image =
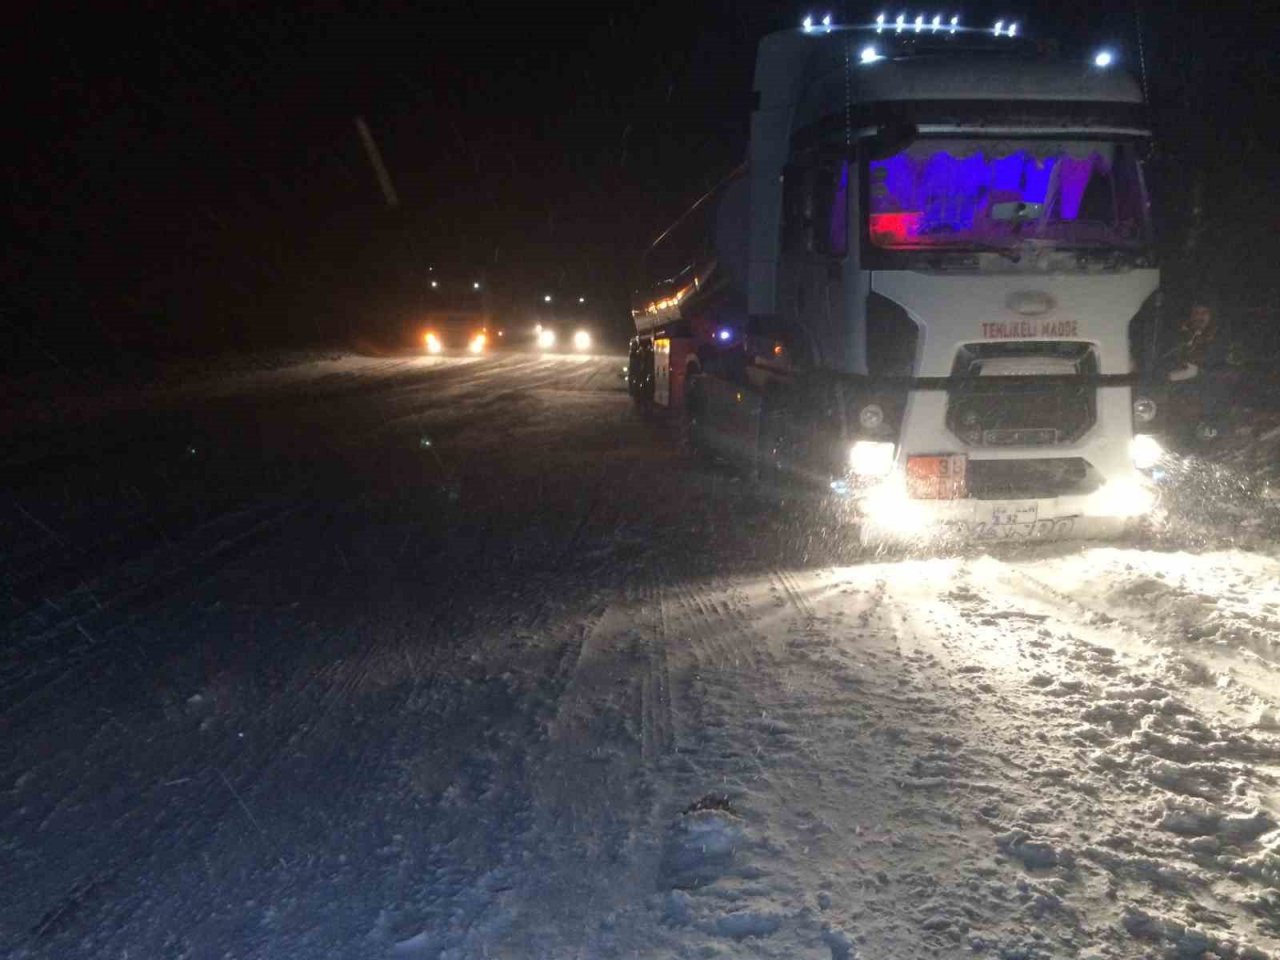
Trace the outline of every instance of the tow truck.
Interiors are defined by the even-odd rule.
[[[974,28],[934,14],[881,15],[873,23],[839,25],[826,18],[766,36],[758,47],[747,159],[650,246],[633,299],[635,328],[626,373],[631,394],[644,408],[665,411],[693,448],[745,461],[757,475],[781,475],[820,485],[853,503],[864,541],[900,541],[952,535],[983,540],[1115,536],[1151,512],[1157,499],[1147,472],[1162,455],[1157,440],[1142,430],[1157,414],[1145,387],[1158,322],[1159,282],[1143,168],[1151,138],[1142,90],[1109,50],[1079,59],[1059,57],[1009,21]]]

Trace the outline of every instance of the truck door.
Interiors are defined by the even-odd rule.
[[[848,338],[843,333],[843,302],[844,268],[848,253],[849,163],[842,157],[814,153],[789,165],[784,171],[782,245],[779,275],[779,313],[794,342],[789,345],[798,358],[807,358],[810,363],[837,368],[847,367]]]

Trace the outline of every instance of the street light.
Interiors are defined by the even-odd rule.
[[[578,299],[578,303],[581,304],[585,304],[585,297],[580,296]]]
[[[542,300],[546,303],[552,303],[552,294],[545,294]]]

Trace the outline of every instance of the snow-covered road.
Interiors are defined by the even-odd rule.
[[[9,391],[27,426],[3,437],[5,633],[0,676],[0,955],[18,957],[448,958],[743,957],[1280,957],[1280,553],[1255,536],[1248,550],[1219,541],[1049,545],[928,557],[862,555],[843,525],[812,502],[778,503],[719,469],[683,460],[657,426],[634,416],[618,377],[621,359],[505,355],[484,360],[338,357],[145,390]]]

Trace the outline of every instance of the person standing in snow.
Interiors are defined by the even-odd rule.
[[[1212,439],[1218,436],[1231,378],[1226,368],[1227,352],[1225,338],[1219,336],[1212,306],[1198,300],[1191,307],[1178,329],[1177,355],[1179,367],[1170,374],[1170,381],[1186,384],[1182,391],[1186,415],[1179,420],[1194,428],[1196,436],[1203,440]]]

